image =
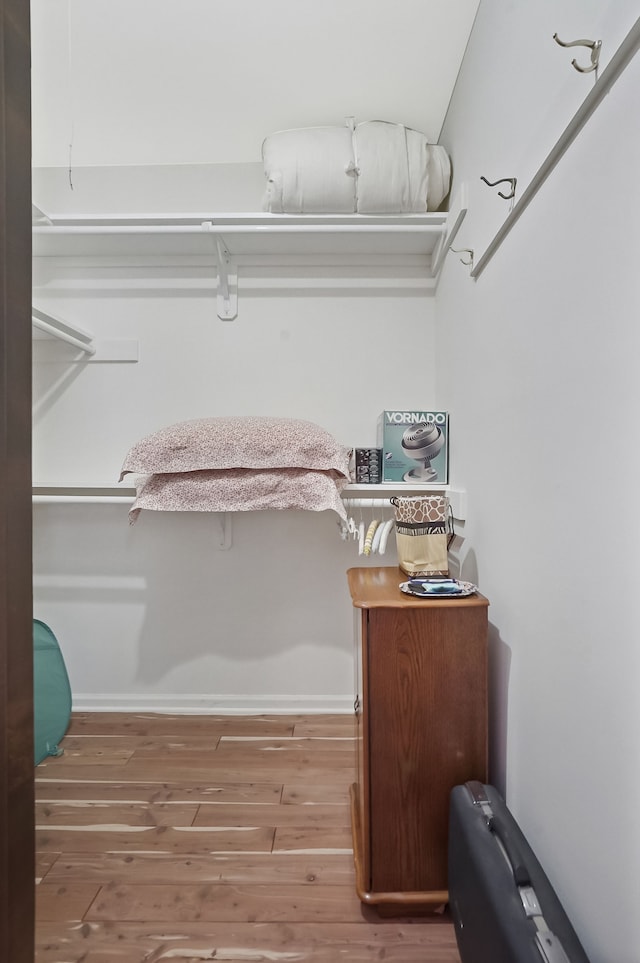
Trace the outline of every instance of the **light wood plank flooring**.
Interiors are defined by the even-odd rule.
[[[446,914],[400,919],[385,918],[362,906],[355,894],[347,787],[354,781],[355,757],[352,719],[344,716],[229,717],[88,713],[74,714],[61,757],[45,759],[36,769],[37,893],[36,963],[156,963],[160,961],[275,961],[281,963],[357,963],[378,960],[394,963],[459,963],[454,932]]]

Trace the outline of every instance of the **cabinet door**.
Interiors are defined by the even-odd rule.
[[[430,606],[422,608],[378,608],[370,610],[365,655],[365,703],[368,720],[370,854],[372,891],[380,892],[447,890],[447,833],[449,794],[452,786],[470,779],[486,780],[486,637],[487,615],[485,606]]]

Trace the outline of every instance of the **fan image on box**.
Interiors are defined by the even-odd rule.
[[[423,421],[406,429],[402,437],[402,448],[407,457],[421,463],[421,465],[405,473],[403,477],[403,481],[434,482],[438,476],[437,472],[431,465],[431,461],[441,450],[445,443],[445,437],[440,428],[434,424]]]

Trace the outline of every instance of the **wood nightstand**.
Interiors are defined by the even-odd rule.
[[[487,782],[487,652],[488,600],[480,594],[458,599],[422,599],[403,594],[398,585],[408,579],[398,567],[352,568],[346,573],[355,613],[357,780],[350,790],[357,893],[363,902],[399,911],[420,906],[435,908],[447,902],[447,852],[449,796],[452,786],[473,779]]]

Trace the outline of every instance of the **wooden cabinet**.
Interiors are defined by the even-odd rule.
[[[487,642],[488,600],[479,594],[459,599],[419,599],[403,594],[398,587],[406,578],[398,568],[351,568],[347,574],[355,614],[357,775],[351,794],[352,822],[357,892],[362,901],[392,908],[440,905],[447,901],[447,850],[449,793],[453,786],[471,779],[487,780]]]

